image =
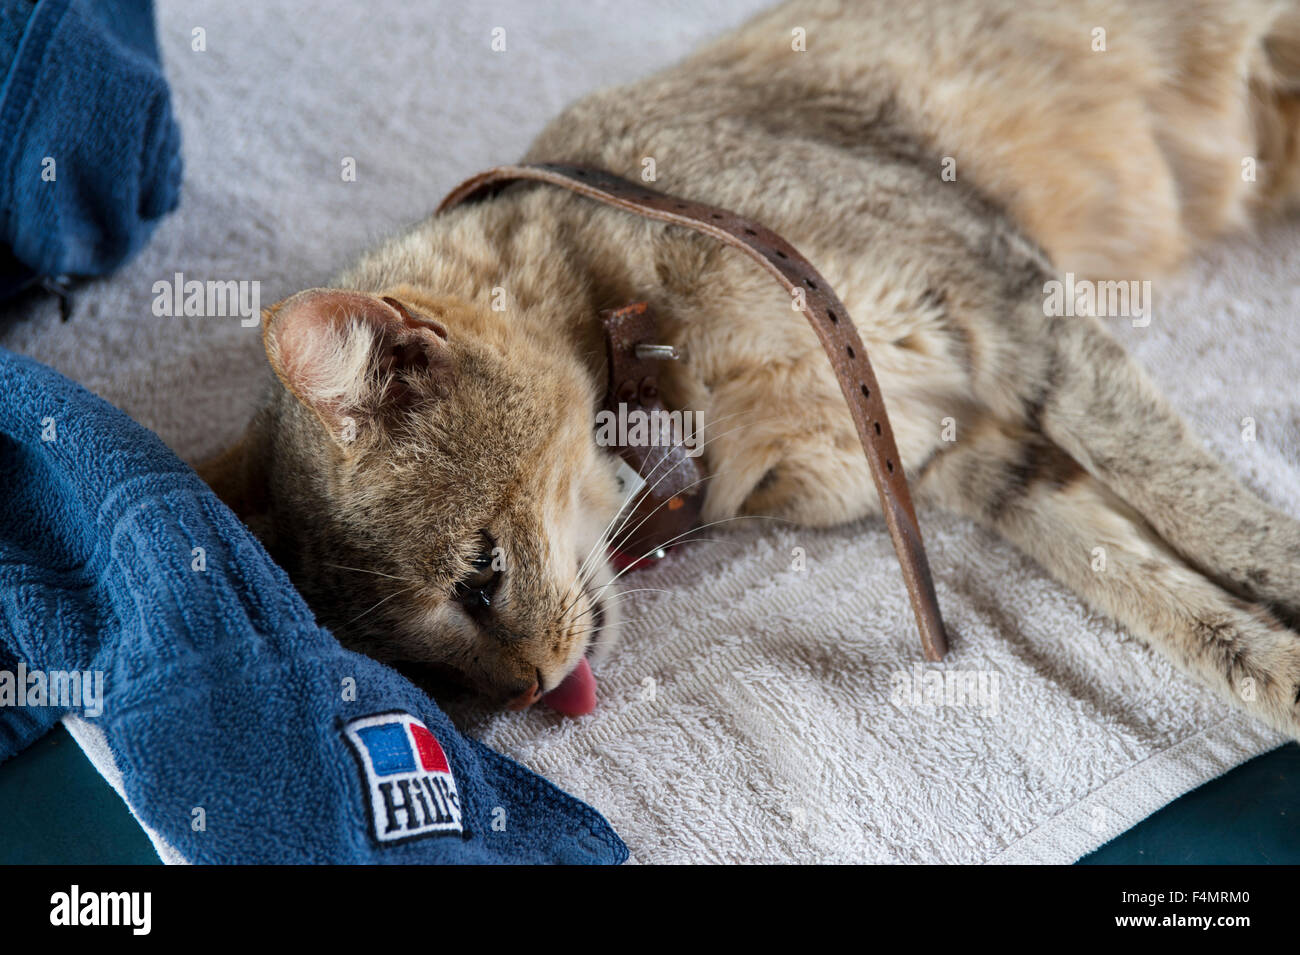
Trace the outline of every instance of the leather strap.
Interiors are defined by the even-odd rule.
[[[673,433],[674,422],[659,393],[658,376],[660,359],[639,354],[638,347],[661,342],[654,314],[648,303],[641,302],[599,313],[606,335],[608,378],[604,409],[613,419],[636,424],[635,414],[646,429],[647,440],[613,444],[622,459],[646,483],[628,506],[628,512],[612,542],[612,558],[619,568],[640,563],[660,548],[689,541],[689,532],[698,524],[703,502],[703,468],[686,445],[685,424],[678,415],[681,432]]]
[[[930,660],[941,660],[947,651],[947,640],[919,527],[882,397],[864,347],[849,316],[829,284],[806,259],[776,232],[727,210],[652,190],[592,166],[552,162],[499,166],[473,176],[452,190],[438,207],[438,214],[462,203],[481,200],[520,180],[545,182],[627,211],[706,234],[742,251],[766,268],[793,297],[802,295],[803,312],[824,347],[848,405],[866,455],[915,614],[925,655]]]

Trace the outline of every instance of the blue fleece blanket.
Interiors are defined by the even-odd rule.
[[[144,245],[158,220],[177,205],[181,180],[180,135],[171,111],[168,87],[160,66],[151,0],[0,0],[0,298],[15,292],[37,276],[98,275],[111,271]]]
[[[627,850],[599,814],[503,756],[461,735],[431,700],[395,671],[343,648],[319,626],[285,575],[239,521],[159,439],[110,405],[44,365],[0,348],[0,761],[25,746],[67,711],[78,712],[101,728],[123,778],[124,791],[137,816],[188,860],[198,862],[622,862]]]

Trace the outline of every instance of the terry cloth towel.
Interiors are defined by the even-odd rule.
[[[0,0],[0,204],[0,299],[39,276],[98,275],[113,270],[145,244],[158,219],[177,206],[181,179],[180,139],[159,57],[150,0]]]
[[[429,698],[389,667],[343,649],[313,618],[287,578],[233,514],[157,438],[116,409],[42,364],[0,348],[0,651],[0,759],[8,757],[71,708],[106,744],[128,803],[142,824],[186,862],[308,863],[622,862],[627,850],[599,814],[483,744],[463,737]]]

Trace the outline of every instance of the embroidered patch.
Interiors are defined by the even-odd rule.
[[[391,843],[435,833],[459,833],[463,831],[460,798],[449,764],[439,742],[422,722],[406,712],[392,712],[352,720],[343,727],[344,734],[358,756],[368,797],[373,834],[380,843]]]

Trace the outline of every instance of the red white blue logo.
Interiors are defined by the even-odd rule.
[[[344,726],[344,734],[358,756],[367,788],[374,837],[381,843],[395,842],[434,833],[463,832],[462,807],[450,766],[438,741],[421,721],[405,712],[392,712],[352,720]]]

